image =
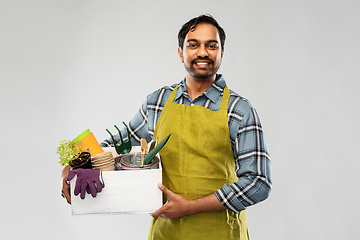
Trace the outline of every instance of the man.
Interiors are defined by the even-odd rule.
[[[267,198],[271,188],[271,174],[270,161],[260,122],[255,110],[246,99],[228,89],[222,76],[217,74],[224,53],[225,33],[213,17],[206,15],[201,15],[185,23],[179,32],[178,38],[179,42],[178,54],[185,67],[185,79],[178,84],[162,88],[149,95],[139,111],[129,124],[133,144],[139,145],[140,138],[161,140],[171,133],[171,137],[161,153],[163,169],[163,184],[159,184],[160,190],[164,192],[164,205],[154,212],[148,239],[248,239],[248,235],[245,208]],[[65,180],[63,190],[68,201],[70,201],[68,187]],[[111,145],[112,139],[101,142],[102,148]],[[124,129],[121,134],[126,137]],[[68,174],[64,169],[64,177]]]

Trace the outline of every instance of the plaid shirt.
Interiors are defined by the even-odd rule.
[[[267,198],[271,189],[271,175],[270,160],[260,121],[256,111],[247,100],[230,90],[230,97],[228,107],[228,123],[232,150],[236,167],[235,170],[239,180],[228,187],[225,183],[222,188],[216,191],[215,194],[220,202],[230,210],[236,213]],[[129,123],[129,128],[131,139],[133,145],[140,145],[141,138],[145,138],[148,142],[153,139],[154,130],[166,102],[171,93],[177,84],[164,87],[147,96],[146,100],[135,116]],[[175,103],[189,105],[199,105],[214,111],[219,110],[224,88],[226,84],[221,75],[218,75],[216,81],[207,91],[197,98],[193,100],[190,98],[186,89],[185,79],[180,82],[174,101]],[[101,143],[102,147],[113,146],[111,138]],[[128,140],[125,128],[121,130],[124,141]],[[114,135],[115,141],[120,141],[119,135]]]

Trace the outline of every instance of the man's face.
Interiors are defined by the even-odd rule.
[[[182,62],[183,62],[188,75],[192,76],[195,80],[199,80],[203,81],[206,80],[213,79],[218,70],[220,66],[223,54],[223,49],[221,49],[221,46],[219,34],[217,29],[214,25],[203,23],[205,24],[198,24],[194,31],[190,30],[185,37],[183,49],[179,47],[178,52]]]

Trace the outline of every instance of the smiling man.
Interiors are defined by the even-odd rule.
[[[210,239],[224,240],[233,239],[248,239],[248,231],[245,208],[267,199],[271,188],[271,176],[270,159],[257,112],[247,100],[228,88],[222,75],[217,74],[224,54],[225,33],[214,18],[208,15],[202,15],[192,19],[183,25],[178,34],[179,47],[178,52],[181,61],[185,67],[185,77],[180,83],[164,87],[150,94],[136,115],[129,123],[132,144],[138,146],[142,137],[149,141],[153,139],[163,139],[171,132],[171,137],[160,153],[163,170],[163,183],[158,186],[164,194],[164,205],[152,214],[152,221],[149,236],[149,240],[169,239],[189,240]],[[67,183],[64,181],[63,193],[70,203],[70,197]],[[102,147],[114,145],[111,138],[101,143]],[[122,129],[123,138],[127,138],[126,129]],[[64,178],[68,175],[64,170]],[[120,139],[117,134],[115,141]]]
[[[202,23],[204,24],[198,24],[196,28],[191,29],[186,35],[184,43],[183,42],[184,46],[179,46],[178,53],[181,59],[185,66],[187,80],[191,75],[192,80],[202,79],[205,81],[211,80],[215,80],[214,77],[220,66],[224,51],[224,50],[220,45],[221,41],[220,39],[219,32],[215,26],[208,24]]]
[[[184,40],[180,40],[178,51],[181,60],[184,64],[185,68],[186,83],[190,97],[194,99],[210,87],[216,81],[216,74],[220,66],[224,51],[223,47],[221,47],[221,43],[219,31],[214,25],[203,23],[199,23],[195,29],[194,24],[188,31]]]

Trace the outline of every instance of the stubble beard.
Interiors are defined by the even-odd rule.
[[[215,75],[220,67],[220,63],[218,67],[214,67],[208,71],[204,73],[200,73],[196,71],[196,70],[193,66],[193,64],[195,63],[191,62],[191,66],[187,66],[185,62],[184,63],[185,70],[189,73],[189,75],[200,81],[205,81]],[[211,62],[212,66],[214,66],[214,62]]]

